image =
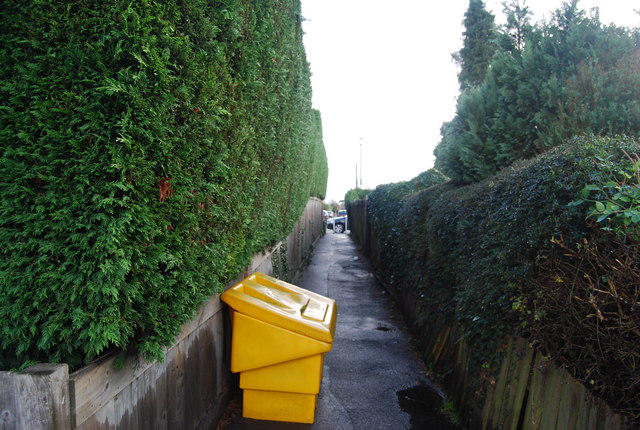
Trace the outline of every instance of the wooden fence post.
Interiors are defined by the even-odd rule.
[[[64,364],[59,365],[43,364],[38,364],[20,372],[0,372],[0,430],[66,430],[70,428],[69,381],[68,365]]]

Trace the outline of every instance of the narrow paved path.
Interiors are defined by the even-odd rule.
[[[408,429],[441,430],[458,429],[439,413],[443,403],[425,373],[423,364],[413,347],[402,317],[386,291],[374,278],[368,261],[361,255],[349,234],[337,234],[330,231],[318,242],[313,258],[302,279],[298,282],[299,286],[336,300],[338,307],[337,327],[332,351],[325,356],[323,381],[316,411],[315,423],[311,425],[251,420],[242,418],[237,400],[225,430],[285,430],[289,429],[346,430]]]

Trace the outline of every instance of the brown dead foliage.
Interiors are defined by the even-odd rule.
[[[523,288],[522,295],[523,305],[520,309],[524,319],[523,323],[535,343],[586,385],[591,390],[601,396],[615,409],[622,413],[631,415],[636,423],[640,423],[640,242],[629,237],[622,238],[594,229],[590,236],[578,244],[568,244],[561,237],[551,240],[556,246],[553,254],[540,261],[538,275],[530,288]]]

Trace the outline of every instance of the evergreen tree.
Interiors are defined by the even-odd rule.
[[[502,26],[503,39],[506,43],[502,44],[503,49],[512,50],[523,51],[528,33],[531,31],[531,26],[530,21],[532,13],[526,5],[526,0],[511,0],[510,3],[503,2],[503,12],[506,18],[506,24]]]
[[[480,84],[484,78],[489,65],[496,49],[496,40],[497,34],[493,15],[485,9],[485,6],[482,0],[470,0],[468,8],[463,22],[465,29],[462,49],[452,56],[461,69],[458,76],[461,91]]]
[[[590,16],[577,7],[577,1],[566,3],[555,12],[550,22],[529,26],[527,7],[514,0],[510,6],[504,6],[508,19],[499,36],[500,43],[481,81],[464,89],[458,100],[455,118],[441,128],[442,139],[435,150],[437,168],[456,182],[469,183],[482,179],[519,160],[530,158],[562,143],[572,136],[580,134],[615,135],[620,134],[640,136],[640,76],[637,72],[640,55],[639,31],[612,26],[605,27],[600,23],[597,11]]]

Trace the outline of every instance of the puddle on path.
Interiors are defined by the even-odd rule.
[[[346,264],[341,266],[343,270],[348,272],[352,275],[358,278],[369,278],[373,279],[375,277],[368,268],[361,265],[353,264]]]
[[[443,400],[438,393],[431,388],[424,386],[418,386],[406,389],[397,392],[398,402],[403,411],[409,414],[411,418],[410,423],[411,425],[410,430],[462,430],[462,427],[454,423],[442,412],[443,404]]]

